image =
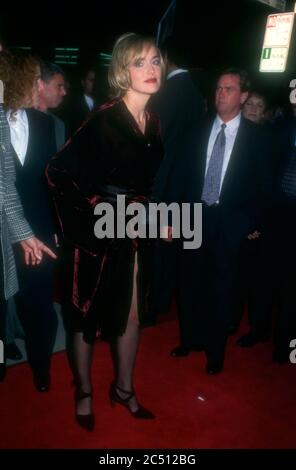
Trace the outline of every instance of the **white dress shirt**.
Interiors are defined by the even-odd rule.
[[[94,102],[93,98],[89,97],[91,96],[85,95],[84,94],[84,98],[90,111],[92,111],[94,107]]]
[[[176,69],[169,73],[166,78],[168,80],[176,75],[183,73],[188,73],[188,70],[179,68],[180,69]]]
[[[29,127],[27,115],[25,109],[21,109],[14,113],[13,114],[13,118],[10,117],[11,113],[10,110],[7,115],[10,130],[11,142],[14,149],[21,164],[24,165],[25,158],[27,151],[28,144],[29,138]]]
[[[220,187],[220,194],[224,179],[228,166],[230,158],[232,152],[238,129],[241,119],[241,112],[237,116],[230,121],[226,123],[225,132],[226,143],[221,176]],[[219,116],[217,115],[214,121],[211,132],[208,144],[207,150],[207,154],[206,169],[205,174],[206,174],[208,167],[214,144],[217,136],[221,129],[223,122]]]

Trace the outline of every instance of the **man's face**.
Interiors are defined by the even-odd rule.
[[[216,93],[216,97],[215,102],[217,111],[219,115],[224,121],[228,121],[232,119],[240,112],[241,106],[246,100],[248,96],[248,92],[241,92],[240,85],[240,77],[237,75],[230,74],[226,74],[221,76],[217,84]]]
[[[85,79],[81,82],[83,87],[84,93],[91,96],[93,94],[95,82],[95,72],[93,71],[89,71],[86,76]]]
[[[48,83],[42,80],[42,84],[40,92],[41,99],[45,102],[48,108],[56,108],[62,103],[63,97],[67,94],[65,82],[63,75],[59,74],[55,74],[52,79]]]

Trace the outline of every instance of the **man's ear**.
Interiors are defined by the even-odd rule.
[[[45,86],[45,82],[40,78],[38,81],[38,88],[39,92],[44,90]]]

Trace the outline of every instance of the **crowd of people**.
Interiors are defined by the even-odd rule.
[[[31,56],[15,54],[3,47],[0,53],[0,78],[4,86],[0,102],[0,214],[1,218],[0,233],[0,338],[5,346],[6,357],[19,357],[12,332],[8,332],[8,319],[12,314],[8,299],[14,298],[17,316],[23,330],[27,356],[36,389],[41,392],[49,391],[51,380],[50,365],[57,329],[57,317],[54,306],[54,279],[58,268],[62,295],[60,301],[66,334],[69,365],[73,375],[75,413],[77,424],[91,432],[95,426],[91,372],[94,343],[98,337],[109,342],[114,365],[114,379],[109,388],[110,403],[123,405],[135,419],[153,419],[155,414],[141,405],[134,390],[134,372],[141,329],[156,324],[158,315],[169,312],[174,297],[178,307],[180,342],[170,353],[173,358],[185,357],[193,350],[206,352],[206,373],[217,374],[223,372],[228,336],[237,332],[246,304],[248,308],[250,332],[237,340],[240,347],[248,347],[273,338],[273,360],[280,363],[289,362],[290,343],[296,336],[294,281],[296,214],[296,105],[291,106],[290,114],[275,120],[265,95],[252,87],[248,74],[239,68],[229,68],[219,73],[216,83],[214,114],[188,69],[184,68],[180,51],[173,40],[169,40],[158,48],[153,38],[127,32],[116,40],[108,73],[110,92],[108,100],[102,104],[94,96],[96,72],[92,66],[84,70],[81,76],[81,95],[72,100],[64,120],[54,114],[68,92],[66,75],[58,65]],[[117,210],[117,196],[125,196],[126,207],[131,209],[133,203],[188,203],[192,209],[196,203],[202,204],[202,245],[196,249],[184,249],[182,237],[176,237],[174,224],[169,219],[165,232],[156,239],[141,238],[136,229],[133,237],[116,235],[112,238],[98,239],[94,232],[96,205],[108,202]],[[7,370],[5,361],[0,366],[0,381],[4,380]]]

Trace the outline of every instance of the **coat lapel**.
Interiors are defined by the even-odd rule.
[[[203,130],[201,138],[197,144],[198,146],[196,151],[196,155],[200,155],[197,162],[197,172],[199,184],[198,185],[198,199],[200,199],[202,193],[205,177],[206,170],[207,154],[208,143],[212,128],[214,120],[208,121]]]
[[[32,115],[30,109],[26,109],[26,111],[28,122],[28,142],[26,154],[23,167],[27,167],[30,162],[30,155],[32,155]]]
[[[223,182],[220,195],[220,202],[224,202],[225,197],[228,197],[231,191],[235,190],[242,180],[241,175],[245,173],[245,170],[248,163],[246,158],[246,153],[250,144],[248,141],[248,136],[247,127],[244,118],[242,117],[235,140]]]

